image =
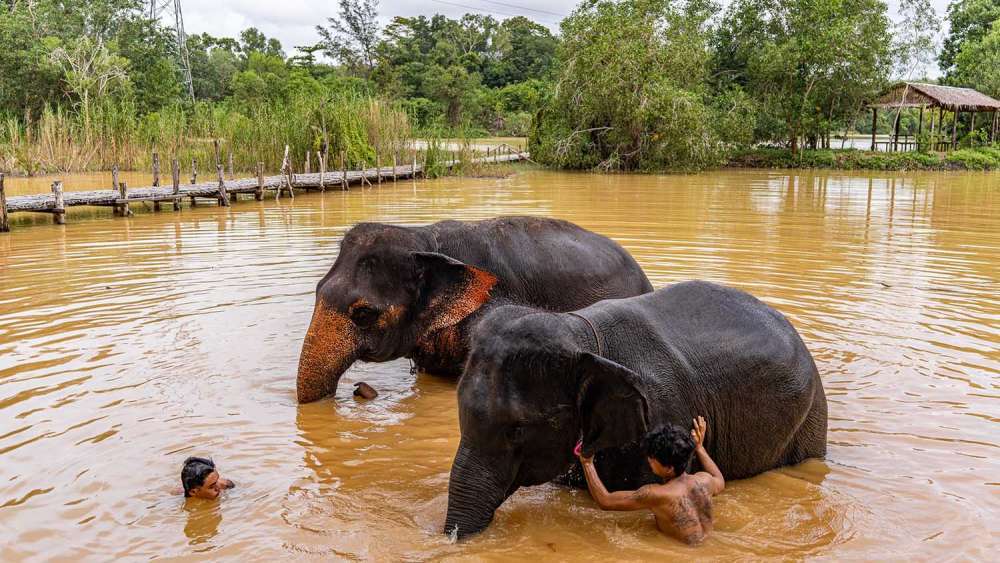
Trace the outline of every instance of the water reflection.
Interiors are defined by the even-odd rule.
[[[211,502],[200,499],[186,499],[183,509],[186,514],[186,523],[184,527],[184,533],[187,537],[191,546],[200,546],[209,542],[218,535],[219,527],[223,520],[222,509],[219,502]],[[194,552],[205,552],[204,547],[195,547]]]

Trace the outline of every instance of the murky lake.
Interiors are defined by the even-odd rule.
[[[51,225],[49,216],[20,220],[0,239],[0,560],[178,557],[204,553],[211,559],[269,560],[310,555],[348,559],[411,560],[434,558],[637,559],[668,558],[987,559],[1000,548],[1000,174],[882,174],[721,171],[689,176],[607,176],[527,171],[508,179],[446,179],[234,205],[114,218],[106,210],[74,212],[65,228]],[[448,474],[458,439],[455,385],[450,379],[410,375],[407,361],[359,366],[346,374],[336,400],[300,406],[295,402],[295,373],[302,337],[310,319],[315,284],[332,263],[346,228],[364,219],[415,225],[446,218],[477,219],[501,214],[532,214],[565,218],[617,239],[637,257],[656,286],[699,277],[746,289],[784,312],[799,329],[818,362],[830,402],[829,457],[729,485],[716,502],[717,529],[704,546],[689,549],[659,535],[649,514],[601,513],[585,492],[547,486],[521,490],[501,508],[491,529],[470,541],[452,545],[442,535]],[[217,505],[171,495],[184,456],[211,455],[238,486]],[[350,395],[353,381],[368,381],[382,393],[374,402],[357,402]]]

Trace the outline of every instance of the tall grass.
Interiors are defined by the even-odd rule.
[[[145,170],[150,168],[153,150],[158,152],[163,163],[177,157],[185,170],[195,158],[202,173],[211,174],[215,160],[214,140],[220,140],[223,163],[232,154],[235,168],[244,171],[255,170],[257,162],[263,162],[268,170],[277,170],[281,164],[285,145],[289,145],[294,167],[300,171],[307,151],[311,153],[314,170],[319,170],[315,152],[325,149],[331,171],[339,166],[341,153],[349,167],[374,166],[378,154],[383,166],[390,164],[394,154],[404,163],[413,156],[408,144],[411,137],[410,119],[397,104],[357,94],[331,97],[300,95],[285,103],[239,107],[226,103],[199,102],[193,105],[177,105],[140,117],[129,102],[110,102],[93,106],[88,116],[56,106],[48,107],[35,119],[8,116],[0,119],[0,168],[9,173],[30,174],[107,170],[116,165],[123,170]]]

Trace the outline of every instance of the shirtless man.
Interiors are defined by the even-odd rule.
[[[592,457],[584,458],[577,448],[592,497],[603,510],[628,511],[648,509],[653,512],[659,531],[689,544],[701,543],[713,528],[713,522],[711,497],[724,490],[725,482],[722,474],[703,446],[707,423],[701,415],[693,421],[694,427],[690,433],[675,425],[667,425],[653,430],[642,439],[641,447],[653,472],[662,479],[664,483],[646,485],[635,491],[621,491],[609,493],[598,476]],[[685,472],[694,453],[706,471],[690,474]]]

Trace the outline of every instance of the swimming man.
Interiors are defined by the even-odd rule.
[[[725,482],[722,474],[703,446],[707,423],[700,415],[694,422],[694,428],[689,433],[678,426],[669,424],[649,432],[642,440],[641,447],[653,472],[662,479],[664,483],[646,485],[635,491],[621,491],[609,493],[601,481],[593,462],[593,457],[585,458],[578,452],[591,495],[603,510],[628,511],[647,509],[653,511],[659,531],[689,544],[701,543],[713,528],[712,504],[711,497],[724,490]],[[695,453],[705,470],[694,474],[685,473]]]
[[[230,489],[235,486],[233,482],[220,476],[212,459],[196,457],[188,457],[184,462],[181,474],[184,496],[212,500],[218,498],[223,489]]]

